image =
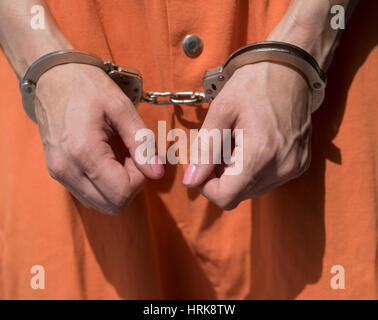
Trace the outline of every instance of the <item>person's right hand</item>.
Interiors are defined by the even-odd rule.
[[[135,140],[135,135],[138,130],[146,127],[129,98],[121,90],[101,69],[93,66],[77,64],[67,64],[55,67],[44,74],[40,79],[37,85],[36,96],[36,114],[48,168],[50,175],[62,184],[79,200],[87,207],[94,208],[105,213],[119,213],[123,211],[133,197],[142,187],[146,177],[154,179],[160,178],[165,173],[162,165],[157,163],[157,156],[152,157],[150,164],[138,164],[135,160],[135,150],[138,145]],[[117,131],[130,154],[126,159],[124,165],[117,161],[108,140]]]

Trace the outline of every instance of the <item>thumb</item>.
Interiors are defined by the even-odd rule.
[[[184,174],[183,184],[189,187],[196,187],[203,183],[211,174],[214,170],[215,166],[222,164],[222,145],[224,141],[231,141],[231,130],[234,120],[233,112],[232,112],[230,104],[219,99],[215,99],[210,106],[203,124],[192,144],[190,150],[190,163]]]
[[[154,134],[151,130],[147,129],[145,124],[136,110],[131,101],[127,100],[123,105],[116,107],[113,106],[107,116],[119,134],[128,150],[137,168],[147,177],[153,179],[158,179],[162,177],[164,173],[164,168],[159,159],[156,153]],[[138,157],[138,146],[144,147],[144,151],[147,151],[147,157]],[[141,137],[147,137],[146,141],[141,143]]]

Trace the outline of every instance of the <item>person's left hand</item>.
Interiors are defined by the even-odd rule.
[[[243,129],[243,144],[234,146],[233,154],[237,157],[238,148],[243,148],[242,157],[242,169],[240,174],[234,175],[224,175],[224,165],[204,164],[190,164],[186,171],[183,182],[187,187],[198,187],[201,193],[224,210],[231,210],[244,200],[257,197],[300,175],[309,167],[310,157],[311,115],[311,92],[304,78],[296,71],[287,66],[268,62],[264,62],[245,66],[236,71],[211,104],[201,129],[217,129],[221,130],[221,135],[223,129]],[[223,153],[221,146],[198,143],[199,152],[209,152],[210,155]]]

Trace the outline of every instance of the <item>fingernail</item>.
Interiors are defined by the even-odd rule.
[[[164,170],[163,166],[160,162],[159,160],[160,160],[158,156],[156,155],[150,159],[149,162],[149,163],[154,174],[155,174],[159,176],[163,174]]]
[[[194,165],[189,165],[185,172],[183,179],[183,184],[186,185],[191,185],[194,181],[195,174],[197,167]]]

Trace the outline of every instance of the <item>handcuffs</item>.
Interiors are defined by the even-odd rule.
[[[251,44],[241,48],[232,54],[223,65],[208,70],[203,77],[202,82],[203,92],[165,92],[143,91],[141,74],[136,70],[131,68],[118,66],[109,61],[104,62],[99,58],[93,55],[79,51],[69,50],[56,51],[43,56],[31,65],[20,82],[20,89],[22,96],[23,107],[30,119],[37,123],[34,104],[35,91],[38,79],[47,71],[55,66],[70,63],[86,64],[99,67],[115,82],[129,98],[136,107],[141,102],[161,105],[170,104],[182,104],[199,105],[203,103],[211,103],[236,70],[244,65],[267,61],[285,64],[297,70],[306,80],[312,92],[312,113],[320,106],[324,98],[326,83],[326,76],[312,56],[301,48],[284,42],[265,41]]]

